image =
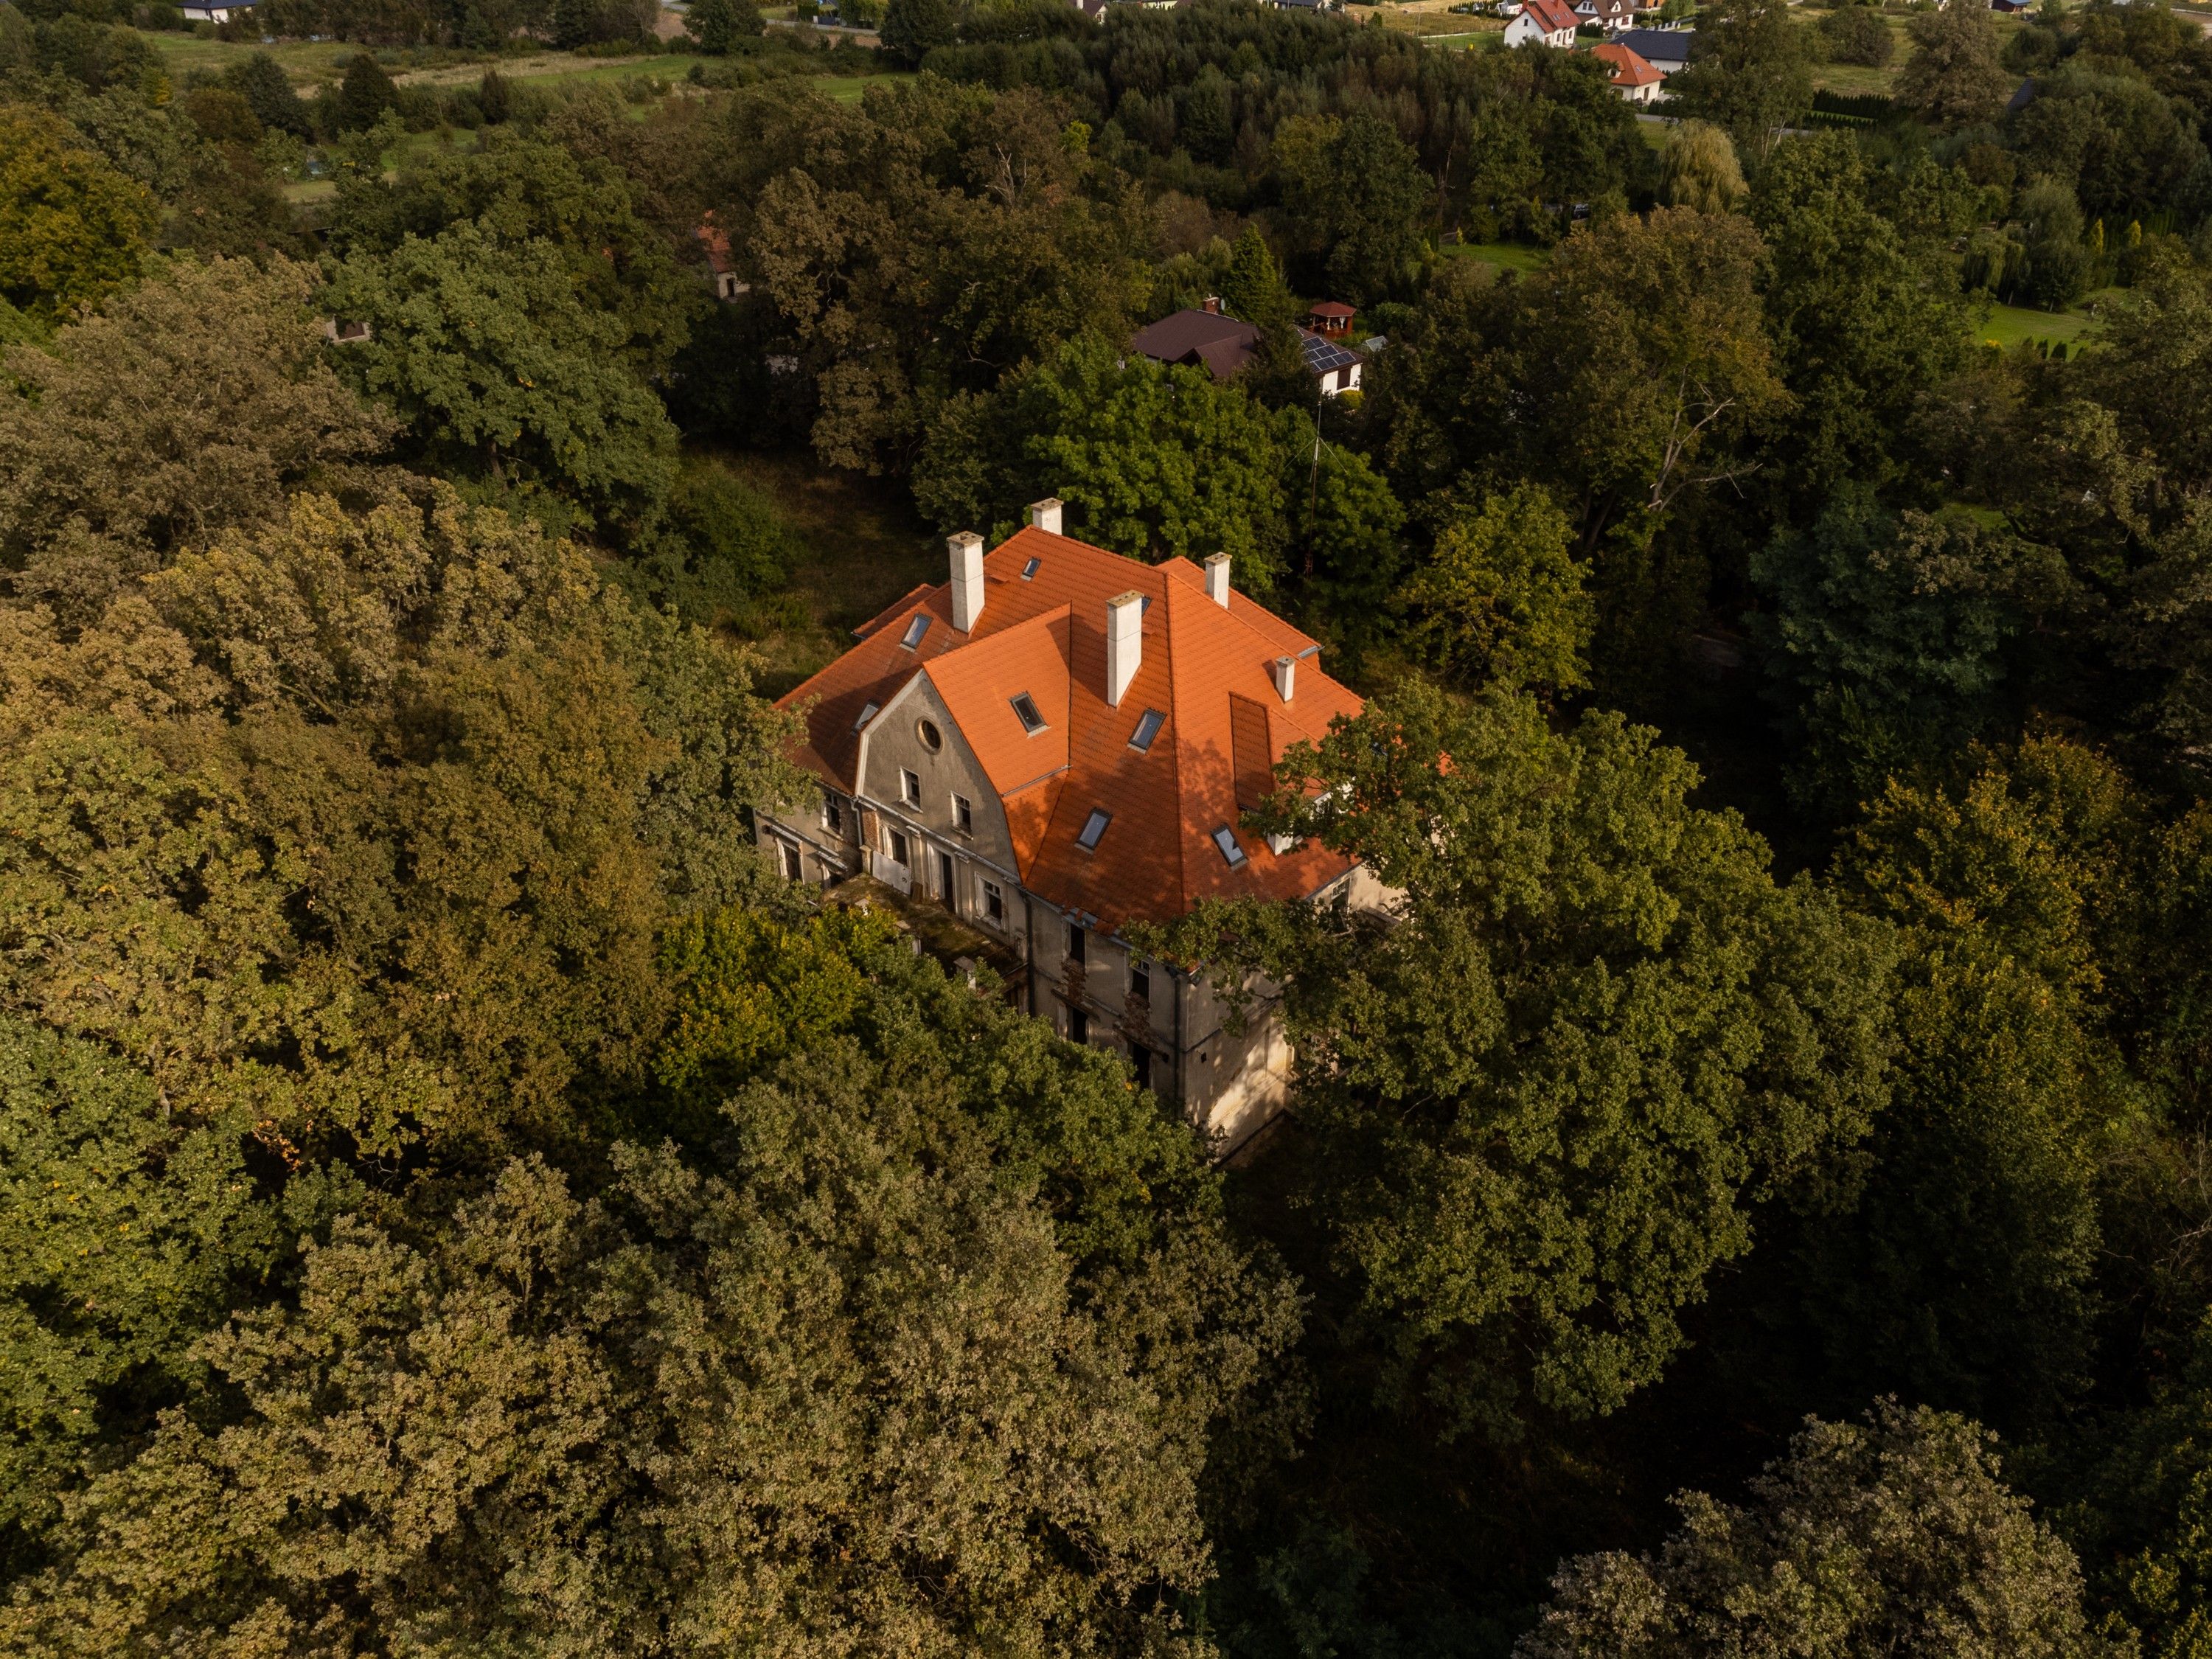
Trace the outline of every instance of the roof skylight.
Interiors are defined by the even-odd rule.
[[[1148,708],[1141,715],[1128,745],[1140,752],[1148,752],[1164,725],[1165,717],[1163,712]]]
[[[932,619],[926,612],[917,612],[911,619],[900,642],[902,647],[909,650],[915,649],[928,630]]]
[[[1021,573],[1022,579],[1025,580],[1033,579],[1041,567],[1042,560],[1037,556],[1031,556],[1025,562]]]
[[[1012,707],[1021,722],[1026,733],[1032,735],[1045,729],[1046,723],[1030,694],[1024,692],[1014,696],[1011,701]]]
[[[1111,820],[1112,814],[1102,809],[1092,809],[1078,836],[1078,845],[1086,851],[1095,850]]]
[[[1231,868],[1241,866],[1246,860],[1246,855],[1231,828],[1224,824],[1212,832],[1212,840]]]

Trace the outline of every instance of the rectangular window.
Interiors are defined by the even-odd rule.
[[[1081,1009],[1070,1006],[1067,1009],[1067,1038],[1073,1043],[1085,1044],[1088,1041],[1088,1020],[1086,1013]]]
[[[1147,708],[1140,717],[1128,745],[1140,752],[1148,752],[1164,723],[1165,715],[1160,711]]]
[[[910,650],[915,649],[928,630],[932,619],[927,614],[917,612],[911,619],[900,641],[902,647]]]
[[[921,781],[917,775],[910,770],[901,769],[902,799],[908,805],[918,805],[921,798]]]
[[[1149,1003],[1151,996],[1151,979],[1148,963],[1133,959],[1130,969],[1130,982],[1129,994],[1131,1000]]]
[[[1046,725],[1030,695],[1025,692],[1018,695],[1011,700],[1012,706],[1027,734],[1032,735],[1045,729]]]
[[[1070,961],[1080,964],[1085,961],[1085,932],[1079,925],[1071,921],[1066,926],[1066,955]]]
[[[1226,862],[1232,868],[1239,866],[1246,861],[1246,855],[1230,828],[1224,824],[1212,832],[1212,839]]]
[[[955,902],[955,863],[951,854],[940,850],[938,855],[939,899],[949,908],[957,908]]]
[[[823,824],[831,833],[842,836],[842,805],[838,799],[833,796],[824,796],[823,805]]]
[[[1003,927],[1006,921],[1006,912],[1003,894],[997,884],[986,880],[982,884],[984,912],[987,919],[994,925]]]
[[[1078,836],[1079,846],[1086,851],[1095,851],[1111,819],[1111,814],[1102,809],[1092,809]]]
[[[1135,1083],[1139,1088],[1149,1089],[1152,1086],[1152,1056],[1150,1050],[1141,1047],[1135,1047],[1132,1051],[1130,1058]]]
[[[889,832],[890,854],[893,862],[903,866],[910,864],[910,848],[908,836],[902,831],[893,830]]]
[[[952,797],[953,813],[957,828],[962,834],[969,834],[973,831],[972,805],[966,797],[956,793]]]
[[[782,867],[787,878],[794,882],[800,880],[803,875],[802,855],[798,846],[790,842],[780,842]]]

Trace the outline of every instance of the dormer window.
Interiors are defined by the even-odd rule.
[[[1078,845],[1086,851],[1095,851],[1111,819],[1111,814],[1102,809],[1093,809],[1088,816],[1078,837]]]
[[[1011,705],[1027,734],[1033,735],[1047,728],[1046,724],[1030,694],[1025,692],[1018,695],[1011,700]]]
[[[1021,578],[1024,580],[1033,580],[1041,567],[1042,561],[1040,557],[1033,556],[1026,561],[1021,572]]]
[[[1246,855],[1231,828],[1225,824],[1212,830],[1211,838],[1227,864],[1232,868],[1240,867],[1246,860]]]
[[[900,641],[902,647],[910,650],[916,649],[929,629],[932,618],[927,614],[918,612],[911,619]]]
[[[1154,709],[1148,709],[1141,715],[1128,745],[1140,752],[1148,752],[1164,725],[1165,717],[1163,712]]]
[[[877,702],[872,701],[866,702],[855,721],[853,729],[856,732],[863,729],[878,711],[879,706]]]

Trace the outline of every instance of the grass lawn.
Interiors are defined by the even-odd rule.
[[[859,103],[868,87],[888,84],[914,77],[910,71],[889,71],[863,76],[804,77],[803,82],[834,101],[843,103]],[[800,77],[792,77],[795,82],[802,81]]]
[[[2094,330],[2098,323],[2093,310],[2112,302],[2123,290],[2108,289],[2090,295],[2065,313],[2055,313],[2022,307],[1991,304],[1987,317],[1974,328],[1975,339],[2008,349],[2023,341],[2033,340],[2067,343],[2070,349]]]
[[[903,491],[888,481],[825,468],[805,452],[769,454],[742,451],[720,457],[735,474],[770,497],[809,551],[793,584],[809,619],[807,625],[770,635],[757,646],[765,660],[758,688],[770,697],[784,694],[851,646],[851,631],[920,584],[945,580],[946,556],[944,544],[915,514]]]
[[[1527,271],[1537,269],[1546,264],[1549,257],[1547,250],[1516,244],[1477,244],[1458,243],[1443,245],[1440,252],[1447,258],[1463,259],[1486,270],[1490,273],[1485,281],[1494,281],[1503,270]]]
[[[1813,75],[1814,87],[1844,96],[1893,96],[1897,80],[1913,48],[1905,16],[1885,11],[1882,16],[1893,36],[1895,49],[1890,64],[1879,68],[1859,64],[1820,62],[1814,64]],[[2016,15],[1996,14],[1992,18],[2001,46],[2026,24],[2023,18]],[[1793,15],[1801,27],[1813,27],[1829,9],[1808,4],[1800,7]]]
[[[343,76],[344,65],[361,48],[337,42],[283,42],[270,46],[230,42],[166,31],[141,31],[143,37],[161,55],[177,78],[195,69],[220,72],[259,52],[266,52],[279,63],[296,87],[304,88],[324,83],[336,83]]]

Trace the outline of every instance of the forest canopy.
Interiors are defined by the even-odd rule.
[[[1712,0],[1652,125],[1588,50],[1451,49],[1358,8],[846,0],[835,28],[723,0],[675,15],[602,0],[270,0],[221,28],[108,0],[0,0],[0,1650],[42,1655],[1017,1653],[1188,1659],[2198,1655],[2212,1631],[2205,1411],[2212,1395],[2212,37],[2163,3],[1911,9]],[[1379,902],[1208,901],[1121,941],[1289,1038],[1282,1115],[1227,1162],[1114,1040],[1022,1012],[998,972],[760,855],[763,816],[824,811],[781,698],[972,529],[996,543],[1050,495],[1072,536],[1146,563],[1217,554],[1364,702],[1243,791],[1234,833],[1356,861]],[[1241,328],[1241,368],[1145,356],[1138,330],[1208,305]],[[1328,323],[1358,387],[1317,382],[1302,326]]]

